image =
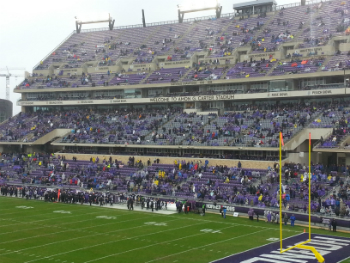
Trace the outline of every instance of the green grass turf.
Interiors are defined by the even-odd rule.
[[[163,215],[141,212],[58,203],[46,203],[42,201],[26,200],[15,198],[0,197],[0,263],[35,262],[39,263],[56,262],[66,263],[95,262],[158,262],[185,262],[209,262],[236,253],[269,243],[268,238],[279,238],[279,226],[265,223],[264,221],[257,222],[242,218],[235,218],[228,216],[225,220],[220,215],[207,213],[205,217],[193,214],[183,214]],[[283,232],[284,237],[292,236],[303,232],[304,227],[294,227],[286,226]],[[312,233],[330,234],[327,230],[314,229]],[[218,230],[222,233],[209,233],[200,231],[204,229]],[[70,214],[53,213],[58,210],[69,211]],[[349,237],[349,234],[336,232],[335,235]],[[31,206],[31,209],[20,209],[15,206]],[[164,223],[160,225],[144,224],[150,222]],[[102,216],[113,217],[109,219],[95,217]]]

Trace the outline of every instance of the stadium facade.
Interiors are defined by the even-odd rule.
[[[0,123],[5,121],[13,116],[13,104],[12,102],[8,100],[0,99]]]
[[[44,150],[79,153],[94,153],[124,155],[137,154],[148,160],[150,156],[209,157],[228,161],[249,160],[252,166],[266,168],[278,158],[278,132],[282,130],[285,140],[283,158],[287,162],[307,163],[308,133],[312,134],[313,151],[320,154],[313,155],[313,162],[350,164],[350,156],[346,147],[349,141],[347,131],[339,135],[334,133],[341,128],[347,129],[347,120],[350,116],[347,109],[350,98],[349,75],[350,43],[348,10],[350,6],[349,1],[326,1],[288,7],[277,6],[270,12],[241,13],[222,15],[219,19],[212,17],[185,20],[181,23],[171,22],[158,23],[154,25],[103,29],[74,32],[33,68],[33,73],[13,90],[23,96],[17,104],[22,107],[22,113],[7,121],[1,128],[3,135],[0,143],[4,152],[9,147],[30,152]],[[15,123],[25,124],[18,130]]]

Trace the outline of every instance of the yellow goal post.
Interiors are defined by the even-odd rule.
[[[282,221],[282,144],[284,147],[283,136],[282,132],[280,132],[279,145],[279,204],[280,226],[280,253],[283,253],[292,249],[296,248],[308,250],[312,251],[315,255],[316,259],[321,263],[325,261],[323,257],[314,247],[304,245],[311,241],[311,184],[312,180],[311,179],[311,133],[309,133],[309,163],[308,184],[308,188],[309,196],[308,200],[309,226],[308,224],[309,230],[309,236],[308,240],[305,241],[293,246],[283,249],[283,236],[282,232],[283,226]],[[287,216],[286,212],[284,216]]]

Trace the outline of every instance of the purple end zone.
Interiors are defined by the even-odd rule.
[[[311,251],[299,249],[295,248],[282,254],[279,253],[280,243],[278,241],[240,253],[236,254],[214,261],[212,262],[219,263],[271,263],[269,262],[278,263],[290,263],[294,262],[303,263],[316,263],[318,262],[314,255]],[[315,247],[320,254],[324,257],[326,263],[336,263],[350,257],[350,238],[330,236],[324,235],[312,234],[312,241],[306,245]],[[308,233],[304,233],[283,240],[283,247],[284,249],[302,242],[308,240]]]

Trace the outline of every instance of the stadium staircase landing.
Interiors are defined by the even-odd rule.
[[[8,142],[4,141],[0,142],[0,145],[43,145],[53,140],[58,137],[60,137],[60,138],[68,134],[71,130],[72,129],[55,129],[37,140],[33,142],[22,142],[24,141],[18,142]],[[32,133],[28,135],[27,134],[26,138],[33,138],[34,135]]]
[[[283,146],[283,150],[294,150],[299,146],[305,141],[309,139],[309,133],[311,133],[311,139],[314,140],[319,140],[321,137],[326,138],[328,133],[332,132],[332,128],[304,128],[296,134],[289,140],[285,144],[285,146]]]
[[[327,56],[325,60],[323,61],[322,65],[318,68],[317,72],[321,72],[323,67],[325,67],[332,58],[332,56]]]
[[[144,84],[148,78],[149,77],[152,75],[153,71],[152,71],[148,73],[144,79],[141,80],[143,81],[140,81],[140,84]]]

